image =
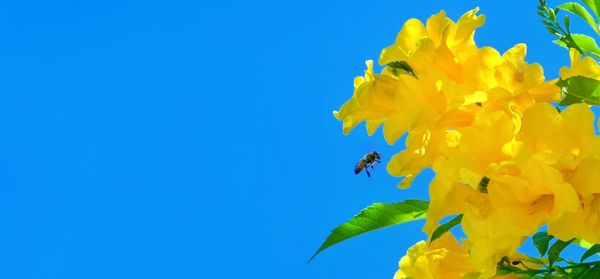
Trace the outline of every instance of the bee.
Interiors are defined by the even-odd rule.
[[[363,169],[366,171],[368,177],[370,178],[371,176],[370,171],[369,173],[368,169],[370,166],[373,170],[374,169],[373,165],[376,163],[381,163],[381,156],[378,152],[374,151],[370,153],[369,153],[362,158],[356,165],[354,171],[355,174],[359,174]]]

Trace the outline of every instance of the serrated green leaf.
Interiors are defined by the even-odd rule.
[[[546,253],[548,249],[549,243],[553,236],[549,235],[548,235],[546,231],[541,231],[543,232],[538,232],[534,234],[532,238],[534,245],[539,252],[541,257],[543,257]]]
[[[582,256],[580,260],[580,262],[584,262],[583,261],[591,256],[600,252],[600,245],[598,244],[596,244],[594,245],[588,249],[586,251]]]
[[[584,3],[588,6],[589,6],[596,16],[596,18],[600,18],[600,0],[583,0]]]
[[[462,220],[463,214],[461,214],[456,216],[452,219],[445,223],[441,225],[432,233],[430,243],[437,239],[447,232],[452,228],[460,224]]]
[[[600,81],[595,79],[582,76],[575,76],[563,80],[559,80],[556,84],[561,88],[561,99],[559,105],[565,106],[577,103],[584,103],[592,105],[600,105]]]
[[[596,34],[600,34],[600,30],[598,27],[598,25],[592,15],[588,12],[586,8],[580,4],[576,2],[568,2],[562,4],[556,7],[562,10],[567,11],[580,17],[593,29]]]
[[[572,239],[568,241],[563,241],[559,239],[557,239],[557,241],[549,248],[548,253],[548,257],[549,265],[552,266],[559,258],[560,253],[575,239]]]
[[[368,232],[387,227],[425,218],[429,202],[420,200],[407,200],[402,202],[389,204],[383,203],[376,203],[366,208],[347,222],[335,228],[309,260],[309,262],[318,254],[331,246],[348,239],[362,234]]]

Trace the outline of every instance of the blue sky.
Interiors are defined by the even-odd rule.
[[[398,179],[387,175],[384,165],[377,165],[372,179],[352,174],[354,163],[368,151],[379,150],[387,160],[403,146],[387,146],[380,132],[370,139],[361,126],[348,136],[341,135],[341,124],[330,114],[352,95],[352,79],[363,72],[365,59],[377,59],[381,49],[391,44],[404,21],[413,16],[422,20],[444,8],[453,19],[478,5],[488,21],[476,34],[477,45],[491,45],[502,52],[521,41],[528,44],[528,62],[541,62],[549,78],[556,78],[560,66],[568,64],[567,52],[551,43],[551,38],[535,15],[536,1],[327,1],[302,1],[3,1],[0,6],[0,169],[0,278],[391,278],[405,249],[424,237],[420,222],[378,231],[326,250],[307,266],[306,261],[333,228],[373,202],[395,202],[409,198],[427,198],[426,187],[430,174],[418,178],[416,187],[403,191],[395,188]]]

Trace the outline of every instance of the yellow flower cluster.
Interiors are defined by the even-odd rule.
[[[354,82],[355,91],[351,99],[343,105],[339,111],[334,111],[335,118],[343,121],[343,131],[346,135],[359,123],[366,121],[367,130],[370,136],[383,124],[384,137],[389,144],[394,144],[404,133],[409,132],[406,151],[395,156],[387,169],[393,175],[408,177],[401,186],[409,186],[411,178],[424,168],[432,165],[434,159],[441,155],[438,145],[447,138],[458,140],[458,134],[449,130],[471,125],[480,112],[503,111],[510,115],[518,129],[520,115],[522,111],[537,101],[551,101],[559,99],[559,90],[553,84],[544,82],[543,70],[539,64],[527,64],[524,60],[526,49],[525,44],[518,44],[502,55],[490,47],[477,48],[473,40],[474,30],[484,23],[484,15],[476,15],[477,8],[465,14],[456,24],[447,18],[443,11],[431,17],[425,26],[416,19],[408,20],[398,35],[395,44],[383,50],[379,63],[385,65],[398,61],[405,61],[416,74],[416,78],[410,75],[398,73],[395,68],[389,66],[384,68],[381,74],[374,74],[372,61],[367,61],[367,69],[364,77],[357,77]],[[449,141],[447,147],[451,149],[454,142]]]
[[[421,241],[409,248],[406,255],[399,261],[399,269],[395,274],[394,279],[416,278],[423,279],[452,279],[456,278],[473,279],[479,278],[480,274],[471,264],[467,248],[461,246],[455,238],[449,233],[429,245],[425,241]],[[506,258],[510,258],[509,262],[515,263],[514,267],[523,268],[522,264],[526,257],[518,253],[515,253]],[[519,278],[514,275],[503,275],[491,277],[495,279],[508,279]],[[526,263],[528,268],[538,268],[539,264]]]
[[[475,9],[466,13],[455,23],[442,12],[429,18],[425,24],[413,18],[406,22],[393,45],[383,50],[378,63],[384,66],[380,74],[374,74],[372,61],[368,61],[364,77],[356,77],[354,95],[333,115],[343,122],[343,132],[347,133],[361,122],[366,122],[367,131],[370,136],[382,125],[384,137],[391,145],[407,132],[406,149],[392,157],[387,167],[389,174],[405,177],[398,187],[409,187],[415,176],[425,168],[431,168],[437,173],[429,188],[431,201],[424,230],[430,235],[443,217],[454,214],[463,214],[462,225],[469,244],[466,249],[439,238],[429,248],[423,243],[417,244],[401,262],[397,278],[463,278],[455,274],[462,273],[467,265],[461,264],[440,271],[439,265],[450,266],[442,255],[452,255],[452,261],[469,262],[469,267],[480,274],[478,278],[491,278],[495,276],[497,263],[505,256],[514,254],[525,238],[532,235],[543,225],[548,224],[549,233],[561,239],[581,238],[593,243],[600,243],[600,167],[600,137],[595,135],[594,115],[586,104],[574,105],[561,112],[549,103],[560,99],[560,92],[554,81],[546,82],[541,65],[525,63],[526,46],[520,43],[502,54],[490,47],[477,47],[473,39],[475,29],[483,25],[485,17]],[[590,58],[581,59],[573,50],[571,68],[560,69],[562,78],[579,75],[600,79],[600,67]],[[395,67],[400,62],[406,62],[413,71]],[[416,276],[412,273],[430,275]]]

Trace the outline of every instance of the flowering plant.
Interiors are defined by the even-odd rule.
[[[442,11],[430,17],[425,23],[411,18],[404,25],[393,44],[382,50],[378,63],[384,67],[379,74],[373,70],[373,61],[367,61],[365,75],[354,79],[354,95],[333,115],[343,123],[343,134],[365,121],[368,135],[373,135],[380,126],[388,144],[394,144],[406,133],[406,149],[393,156],[387,164],[387,172],[402,178],[398,188],[410,187],[415,176],[425,169],[432,169],[436,173],[429,186],[430,201],[410,200],[392,204],[379,203],[368,207],[348,222],[335,229],[313,256],[336,243],[369,231],[425,218],[424,230],[429,238],[414,245],[401,260],[395,278],[600,278],[600,262],[585,261],[600,250],[600,137],[595,134],[594,115],[589,106],[600,104],[600,67],[595,59],[600,58],[600,49],[589,35],[571,33],[569,16],[565,15],[562,25],[557,19],[564,13],[574,14],[590,25],[596,34],[600,34],[599,24],[589,10],[598,18],[600,10],[600,1],[586,0],[585,6],[571,1],[550,9],[544,1],[540,1],[538,12],[548,30],[557,37],[555,43],[570,50],[571,66],[561,68],[559,80],[546,80],[541,65],[526,63],[526,45],[518,44],[502,54],[492,47],[478,47],[474,40],[475,30],[484,24],[485,18],[476,8],[466,13],[455,23]],[[572,242],[589,247],[578,262],[560,258],[560,252]],[[541,255],[525,255],[516,251],[530,236]],[[466,237],[458,241],[449,231],[459,225]]]

